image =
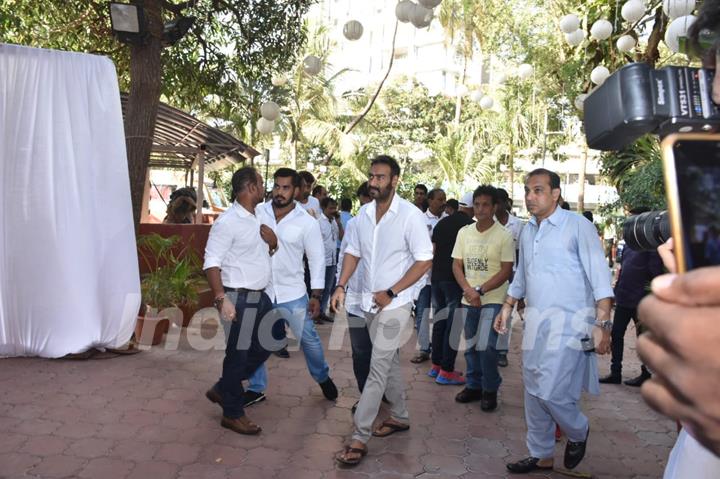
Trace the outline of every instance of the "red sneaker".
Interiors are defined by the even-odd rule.
[[[436,378],[440,372],[441,368],[439,365],[437,365],[433,364],[427,375],[432,378]]]
[[[449,372],[441,370],[438,375],[436,379],[436,383],[443,385],[464,385],[466,382],[465,378],[461,375],[463,374],[457,371]]]

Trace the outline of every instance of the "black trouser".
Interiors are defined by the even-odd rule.
[[[370,364],[372,353],[372,343],[367,326],[365,318],[348,313],[347,315],[352,354],[353,369],[357,384],[360,392],[362,392],[370,370]]]
[[[621,376],[622,368],[622,364],[624,349],[624,336],[631,319],[634,323],[636,328],[636,332],[638,336],[642,333],[642,327],[637,318],[637,308],[624,307],[617,305],[615,311],[611,336],[612,341],[611,346],[612,357],[611,364],[611,374]]]
[[[463,292],[455,281],[433,282],[431,287],[435,313],[433,319],[431,357],[433,365],[439,365],[443,371],[452,372],[455,364],[460,337],[463,327],[462,316],[458,310],[457,319],[455,313],[459,307]]]
[[[249,379],[259,366],[267,360],[271,353],[263,347],[259,338],[259,332],[263,319],[272,309],[271,299],[263,292],[230,292],[226,295],[230,298],[235,294],[236,319],[231,322],[223,322],[226,332],[227,344],[222,370],[222,375],[215,387],[222,394],[223,416],[230,418],[244,417],[243,400],[244,389],[241,381]],[[264,334],[269,335],[270,324],[263,325]]]

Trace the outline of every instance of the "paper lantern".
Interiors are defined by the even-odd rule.
[[[478,90],[476,90],[472,92],[470,96],[471,100],[475,102],[480,102],[483,96],[482,92]]]
[[[418,3],[424,7],[429,9],[433,9],[434,8],[440,4],[442,0],[418,0]]]
[[[532,65],[528,64],[521,64],[518,68],[518,76],[519,78],[524,80],[528,79],[533,75],[534,71],[534,69]]]
[[[508,79],[508,74],[505,72],[499,72],[495,77],[496,83],[499,84],[504,84]]]
[[[362,24],[358,21],[354,20],[349,20],[351,21],[346,22],[343,28],[343,34],[348,40],[353,41],[360,39],[363,33],[363,28]]]
[[[280,109],[276,102],[271,101],[267,101],[261,105],[261,113],[262,117],[269,121],[275,121],[278,117],[280,113]]]
[[[312,55],[308,55],[303,61],[303,68],[306,74],[313,76],[318,74],[321,69],[321,60],[316,56]]]
[[[621,15],[623,19],[630,23],[636,23],[644,17],[646,11],[645,6],[642,0],[630,0],[624,4],[621,10]]]
[[[287,82],[287,78],[284,76],[277,75],[279,76],[273,76],[271,80],[273,86],[280,87],[284,86]]]
[[[672,20],[677,19],[677,18],[690,15],[694,11],[696,3],[695,0],[663,0],[663,10],[668,17]]]
[[[565,38],[568,44],[572,46],[577,46],[581,44],[585,38],[585,30],[579,29],[571,33],[565,35]]]
[[[591,36],[598,41],[602,41],[608,39],[612,35],[613,31],[613,25],[608,21],[603,19],[595,22],[592,26],[590,32]]]
[[[490,109],[494,106],[494,101],[491,97],[487,96],[483,96],[480,100],[480,107],[483,109]]]
[[[605,81],[610,75],[609,71],[606,67],[601,65],[592,70],[590,77],[592,82],[598,86],[602,85]]]
[[[456,88],[456,96],[460,97],[464,97],[468,94],[469,90],[464,84],[458,84]]]
[[[574,104],[576,108],[580,111],[584,111],[584,102],[588,95],[586,94],[579,94],[574,101]]]
[[[274,129],[275,125],[274,121],[270,121],[262,117],[257,120],[256,126],[259,133],[264,134],[270,134]]]
[[[433,19],[433,11],[429,9],[417,4],[413,4],[413,9],[410,18],[411,23],[418,29],[428,27]]]
[[[411,16],[413,10],[414,4],[411,0],[401,0],[396,6],[395,13],[398,20],[403,23],[407,23],[410,22]]]
[[[569,14],[562,17],[559,22],[561,31],[566,34],[574,33],[580,26],[580,20],[577,15],[573,14]]]
[[[632,51],[635,47],[637,43],[636,39],[629,35],[624,35],[617,39],[616,45],[618,50],[622,52],[628,52]]]
[[[692,15],[687,15],[675,19],[668,25],[664,40],[669,49],[676,53],[680,51],[679,40],[680,37],[686,37],[689,27],[693,24],[696,19],[696,17]]]

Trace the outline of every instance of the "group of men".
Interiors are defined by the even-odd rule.
[[[460,200],[458,210],[447,216],[443,190],[428,191],[426,212],[396,194],[401,169],[395,159],[381,155],[372,160],[367,182],[357,191],[362,207],[346,225],[341,240],[337,269],[319,238],[337,215],[326,213],[327,225],[313,218],[309,184],[294,170],[282,168],[275,173],[271,201],[260,205],[264,195],[261,175],[250,166],[237,171],[232,179],[235,203],[212,225],[204,265],[228,337],[221,379],[206,394],[223,408],[222,425],[238,433],[257,434],[261,428],[248,419],[243,408],[259,399],[268,382],[264,363],[273,350],[283,348],[286,323],[300,342],[311,375],[329,401],[338,397],[312,319],[317,316],[330,276],[337,276],[330,301],[330,310],[347,312],[353,362],[360,398],[353,408],[354,428],[351,442],[334,457],[342,464],[353,465],[363,461],[370,437],[384,437],[411,428],[398,352],[412,327],[413,305],[420,325],[427,314],[417,311],[434,305],[430,374],[441,384],[466,384],[456,398],[458,402],[480,401],[481,411],[496,409],[501,378],[498,369],[498,351],[506,350],[510,317],[517,302],[524,299],[523,377],[530,457],[506,466],[510,471],[522,473],[552,467],[556,423],[568,437],[564,463],[569,469],[577,466],[584,454],[590,427],[578,404],[582,389],[598,392],[598,374],[593,352],[608,353],[610,341],[611,276],[593,225],[581,216],[559,208],[560,182],[557,174],[540,168],[527,175],[526,204],[532,216],[527,226],[509,219],[506,193],[485,184]],[[465,338],[467,373],[464,377],[453,368],[462,330]],[[373,429],[382,401],[388,402],[390,416]],[[310,298],[305,283],[305,258],[309,277]],[[603,340],[593,345],[593,328]],[[435,301],[415,304],[429,294]],[[242,381],[251,383],[245,392]]]

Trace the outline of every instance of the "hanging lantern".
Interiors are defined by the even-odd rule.
[[[677,18],[690,15],[694,11],[696,4],[695,0],[663,0],[663,12],[672,20],[677,19]]]
[[[483,96],[482,92],[479,90],[475,90],[471,93],[470,97],[472,101],[476,102],[480,102]]]
[[[319,57],[312,55],[308,55],[303,61],[303,68],[305,73],[309,75],[314,76],[320,72],[321,68],[321,61]]]
[[[612,35],[613,31],[613,25],[608,21],[603,19],[595,22],[592,26],[590,31],[591,37],[599,41],[602,41],[607,39]]]
[[[272,77],[271,82],[273,86],[280,87],[284,86],[287,82],[287,78],[284,76],[278,75]]]
[[[574,101],[574,104],[576,108],[580,111],[584,111],[584,102],[586,98],[589,95],[585,94],[579,94]]]
[[[568,34],[575,32],[580,26],[580,20],[577,15],[573,14],[569,14],[562,17],[559,22],[560,28],[563,33]]]
[[[262,117],[269,121],[275,121],[278,117],[280,113],[280,109],[276,102],[271,101],[267,101],[261,105],[261,113]]]
[[[628,52],[632,51],[635,47],[637,43],[636,39],[629,35],[624,35],[617,39],[616,43],[617,49],[621,52]]]
[[[463,97],[467,95],[469,91],[467,87],[463,84],[459,84],[456,88],[456,96],[461,97]]]
[[[349,20],[351,21],[346,22],[343,28],[343,34],[348,40],[353,41],[360,39],[363,33],[363,28],[362,24],[358,21],[354,20]]]
[[[503,71],[500,71],[495,77],[496,83],[499,84],[503,84],[507,81],[508,77],[507,73]]]
[[[407,23],[410,22],[411,16],[413,9],[414,5],[412,1],[408,0],[401,0],[396,6],[395,13],[398,20],[403,23]]]
[[[413,4],[413,9],[410,18],[411,23],[418,29],[428,27],[433,19],[433,11],[429,9],[417,4]]]
[[[679,17],[674,20],[668,25],[664,40],[669,49],[676,53],[680,51],[679,41],[680,37],[687,37],[688,30],[697,18],[693,15],[688,15]]]
[[[609,71],[606,67],[601,65],[592,70],[590,77],[593,83],[599,86],[603,84],[610,75]]]
[[[623,19],[630,23],[635,23],[643,18],[646,12],[645,6],[642,0],[630,0],[624,4],[621,10],[621,15]]]
[[[585,30],[579,29],[571,33],[565,35],[565,38],[568,44],[572,46],[577,46],[581,44],[585,38]]]
[[[532,65],[528,64],[521,64],[518,68],[518,77],[523,80],[529,79],[533,74],[534,73],[534,69]]]
[[[487,96],[483,96],[480,100],[480,107],[483,109],[487,110],[492,108],[494,104],[494,100],[489,96],[485,95]]]
[[[433,9],[434,8],[440,4],[442,0],[418,0],[418,3],[424,7],[429,9]]]
[[[264,134],[270,134],[274,129],[275,125],[274,121],[270,121],[263,117],[262,117],[257,120],[256,126],[259,133]]]

